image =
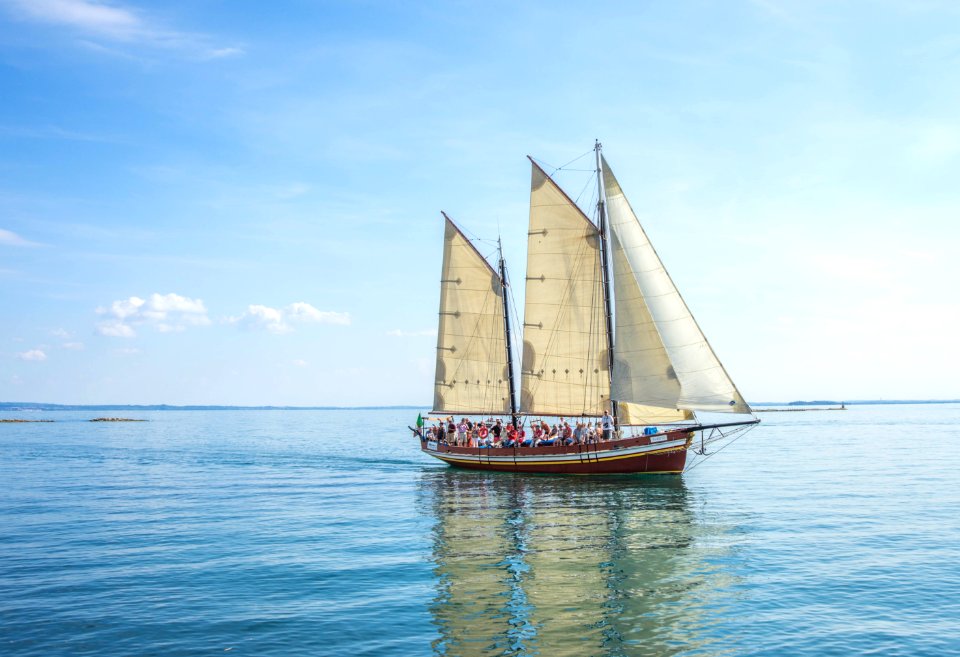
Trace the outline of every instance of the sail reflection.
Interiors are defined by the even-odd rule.
[[[731,583],[717,564],[730,548],[722,536],[727,530],[700,524],[691,508],[690,493],[681,478],[607,478],[587,481],[565,477],[529,477],[453,470],[425,472],[421,480],[421,505],[436,520],[432,540],[437,592],[430,609],[440,636],[433,646],[436,655],[674,655],[694,649],[700,654],[721,654],[709,633],[708,609],[718,606],[717,589]]]

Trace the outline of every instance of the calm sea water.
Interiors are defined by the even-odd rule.
[[[415,411],[238,411],[133,413],[149,423],[88,423],[94,412],[46,413],[53,424],[0,424],[0,655],[255,655],[259,657],[302,655],[948,655],[960,652],[960,405],[854,407],[844,412],[764,413],[762,426],[679,478],[576,478],[472,473],[454,470],[421,455],[406,429]]]

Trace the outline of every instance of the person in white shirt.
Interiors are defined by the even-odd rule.
[[[613,421],[608,411],[605,410],[601,419],[602,427],[602,440],[607,441],[611,440],[613,428]]]

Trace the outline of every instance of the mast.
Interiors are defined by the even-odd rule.
[[[614,361],[614,342],[612,304],[612,297],[610,285],[610,275],[608,261],[609,241],[601,162],[601,143],[596,139],[595,144],[596,167],[598,190],[598,223],[600,235],[601,265],[601,272],[603,285],[608,353],[608,374],[610,378],[611,390],[610,402],[615,431],[619,430],[619,421],[618,404],[612,395],[612,388]]]
[[[518,420],[518,410],[516,406],[515,379],[513,366],[512,345],[509,314],[508,296],[505,263],[502,251],[502,246],[500,238],[498,237],[499,268],[502,296],[506,350],[506,354],[508,369],[508,384],[510,408],[512,423],[516,429]]]

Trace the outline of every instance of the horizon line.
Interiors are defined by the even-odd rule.
[[[164,404],[124,404],[120,403],[92,404],[71,404],[36,402],[0,402],[0,410],[83,410],[88,409],[111,410],[135,409],[146,410],[390,410],[429,409],[430,405],[419,405],[405,404],[352,406],[332,405],[301,406],[287,405],[241,405],[219,404],[188,404],[184,405]],[[800,405],[819,406],[831,404],[862,405],[960,403],[960,399],[866,399],[862,400],[797,400],[786,402],[751,402],[750,406],[777,406]]]

